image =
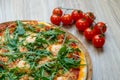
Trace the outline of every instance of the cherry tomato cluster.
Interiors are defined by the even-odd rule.
[[[95,23],[95,17],[93,13],[91,12],[87,12],[85,13],[80,10],[74,10],[74,8],[71,14],[64,14],[63,16],[63,13],[62,8],[54,8],[52,12],[52,14],[50,18],[51,23],[55,24],[56,25],[60,25],[62,21],[63,26],[64,25],[69,25],[73,23],[75,23],[75,25],[78,30],[79,31],[83,32],[84,36],[85,36],[86,40],[92,41],[92,43],[95,47],[100,48],[98,47],[103,47],[103,46],[105,42],[105,37],[104,33],[105,33],[107,28],[105,23],[103,22],[99,22]],[[69,10],[68,8],[67,10]]]
[[[63,10],[62,12],[61,8],[54,8],[52,14],[50,18],[51,23],[55,24],[56,25],[60,25],[61,21],[63,24],[64,25],[68,25],[72,24],[72,18],[70,14],[64,14],[63,16]]]

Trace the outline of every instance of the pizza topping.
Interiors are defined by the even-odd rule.
[[[40,66],[44,64],[49,61],[50,61],[50,58],[49,57],[46,57],[42,58],[39,62]]]
[[[16,21],[17,25],[15,33],[16,31],[18,34],[19,35],[23,35],[25,32],[23,25],[21,21]]]
[[[80,50],[77,46],[76,41],[66,35],[66,33],[57,27],[53,27],[47,25],[47,27],[43,24],[38,24],[32,25],[27,23],[25,24],[20,21],[16,21],[16,27],[14,31],[10,35],[10,28],[6,28],[6,29],[3,36],[4,38],[2,46],[0,46],[0,55],[0,78],[1,80],[5,79],[22,80],[64,80],[70,80],[68,79],[74,80],[72,79],[78,80],[76,79],[77,75],[77,72],[73,71],[71,73],[71,69],[75,69],[80,67],[81,64],[80,63],[82,59],[79,57],[78,57],[81,51]],[[40,32],[37,33],[35,30],[40,28]],[[67,74],[69,73],[70,75]]]
[[[27,42],[32,43],[34,42],[36,38],[31,36],[28,36],[26,39]]]
[[[26,75],[24,75],[19,79],[22,80],[34,80],[34,78],[30,76]]]
[[[9,51],[3,48],[0,49],[0,54],[4,54],[2,53],[7,52]]]
[[[56,56],[61,47],[61,44],[53,44],[52,46],[48,47],[48,50],[55,56]]]
[[[24,75],[19,79],[22,80],[29,80],[28,75]]]
[[[27,49],[25,47],[21,47],[20,45],[19,50],[21,52],[27,52]]]
[[[68,80],[64,77],[56,77],[58,78],[54,80]]]
[[[0,62],[7,62],[8,61],[8,57],[4,57],[0,56]]]
[[[51,29],[51,26],[45,26],[45,30],[47,31]]]
[[[65,35],[63,34],[61,34],[57,36],[57,39],[59,43],[62,43],[64,39]]]
[[[22,60],[18,62],[17,67],[20,68],[26,67],[29,68],[30,67],[28,63],[27,65],[26,62]]]
[[[16,60],[9,63],[8,62],[8,67],[11,68],[15,68],[17,64],[18,64],[20,60],[18,59],[16,59]]]

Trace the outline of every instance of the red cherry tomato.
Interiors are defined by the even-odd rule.
[[[83,12],[79,10],[73,10],[71,15],[73,20],[76,21],[79,19],[81,19],[83,16]]]
[[[66,14],[61,17],[61,18],[63,25],[68,25],[72,23],[72,18],[70,14]]]
[[[96,32],[96,34],[100,34],[105,33],[107,28],[105,23],[101,22],[99,22],[95,24],[94,29]]]
[[[88,21],[90,25],[94,22],[95,18],[94,14],[92,12],[88,12],[84,14],[84,19],[85,17]]]
[[[98,48],[103,47],[103,46],[105,42],[105,37],[101,34],[97,34],[99,35],[95,35],[92,40],[92,44],[96,47]]]
[[[61,17],[53,14],[50,18],[51,22],[52,23],[56,25],[59,25],[61,21]]]
[[[89,24],[87,20],[83,18],[81,19],[80,19],[76,22],[75,26],[76,24],[76,28],[80,31],[83,31],[90,26],[89,25]]]
[[[61,9],[59,8],[54,8],[52,13],[59,16],[62,16],[62,12],[63,13]]]
[[[85,38],[88,40],[92,40],[92,39],[95,35],[95,34],[94,30],[89,27],[90,28],[85,29],[84,34]]]

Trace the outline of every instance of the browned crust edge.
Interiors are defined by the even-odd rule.
[[[71,35],[71,37],[77,40],[79,44],[80,49],[82,49],[82,50],[85,54],[85,56],[87,64],[87,75],[86,80],[92,80],[92,74],[93,70],[92,67],[92,63],[91,59],[87,50],[81,42],[81,41],[77,39],[79,38],[77,38],[72,34],[68,32],[68,31],[63,28],[60,29],[65,30],[63,31],[67,32],[67,34]],[[15,21],[10,21],[6,22],[0,23],[0,27],[1,27],[4,25],[5,27],[4,28],[8,27],[10,24],[15,23]],[[37,22],[39,21],[33,20],[20,20],[23,22],[31,22],[36,21]],[[1,30],[3,29],[0,28],[0,29]]]

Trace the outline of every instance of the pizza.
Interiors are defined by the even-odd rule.
[[[87,77],[87,70],[88,72],[87,65],[88,64],[87,62],[84,50],[78,45],[80,45],[79,41],[66,31],[61,28],[61,27],[50,24],[44,22],[30,21],[23,21],[17,20],[19,21],[15,21],[1,24],[0,27],[0,80],[88,80]]]

